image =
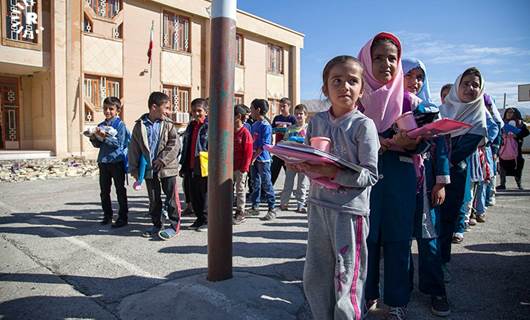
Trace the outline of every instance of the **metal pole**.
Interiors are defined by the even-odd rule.
[[[504,93],[503,104],[503,114],[506,110],[506,93]]]
[[[209,147],[208,186],[208,281],[222,281],[232,277],[232,221],[233,167],[233,131],[234,127],[233,114],[234,81],[235,65],[236,11],[236,0],[212,0],[210,79]]]
[[[152,81],[153,71],[152,73],[153,67],[153,62],[152,55],[153,57],[153,52],[151,52],[151,57],[149,75],[149,93],[150,95],[153,91],[152,90]],[[154,28],[154,20],[152,20],[152,27],[150,31],[150,42],[151,40],[152,35]],[[154,46],[153,47],[154,49]]]

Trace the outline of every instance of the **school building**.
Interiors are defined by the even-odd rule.
[[[59,157],[74,155],[95,156],[97,151],[81,133],[88,126],[92,126],[103,120],[102,102],[106,96],[119,96],[124,104],[122,116],[128,127],[132,128],[134,121],[147,111],[147,99],[151,90],[164,91],[170,96],[173,110],[173,119],[184,127],[189,120],[190,101],[196,97],[209,97],[210,50],[210,1],[201,0],[0,0],[1,21],[0,28],[0,152],[42,150]],[[300,103],[300,51],[303,47],[304,35],[246,12],[237,10],[235,88],[234,102],[249,104],[255,98],[267,98],[272,106],[271,115],[277,112],[279,98],[288,97],[295,103]],[[153,33],[152,63],[148,64],[147,54],[152,27]]]

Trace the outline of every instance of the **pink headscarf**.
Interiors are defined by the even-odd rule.
[[[383,32],[377,35],[366,44],[359,52],[359,58],[365,70],[363,77],[365,82],[363,95],[360,100],[364,110],[364,114],[373,120],[379,133],[381,133],[389,129],[396,119],[402,112],[403,98],[404,94],[403,73],[401,62],[401,45],[399,40],[394,34]],[[383,84],[374,78],[372,68],[371,49],[373,41],[380,38],[390,39],[398,45],[398,64],[397,71],[394,77],[390,82]]]

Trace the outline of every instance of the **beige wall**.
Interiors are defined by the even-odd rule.
[[[202,79],[205,73],[205,70],[202,61],[202,46],[205,41],[202,30],[205,28],[205,19],[195,17],[191,19],[192,27],[191,29],[192,31],[191,39],[192,43],[191,51],[192,61],[192,74],[191,99],[202,97],[204,91],[201,89],[202,85]]]
[[[249,105],[254,98],[266,98],[266,69],[267,45],[257,37],[251,34],[242,33],[244,37],[244,50],[245,54],[244,59],[245,87],[244,98],[245,104]]]
[[[28,72],[43,70],[46,66],[45,56],[42,51],[4,46],[0,44],[0,63],[6,64],[5,67],[7,69],[7,64],[13,64],[18,65],[25,66]],[[2,73],[6,70],[1,70]]]
[[[33,139],[33,148],[39,150],[54,150],[54,139],[53,117],[52,119],[53,112],[51,83],[50,80],[51,76],[49,72],[43,72],[33,76],[31,94],[33,103],[31,108],[31,112]]]

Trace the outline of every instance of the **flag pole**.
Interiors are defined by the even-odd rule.
[[[236,30],[236,0],[212,0],[211,29],[210,88],[209,138],[208,197],[208,270],[207,280],[212,281],[220,281],[232,278],[232,219],[233,149],[234,113],[233,108],[234,86]]]
[[[152,78],[153,74],[152,71],[153,67],[152,58],[152,52],[154,37],[154,20],[152,20],[152,24],[150,32],[150,40],[149,55],[150,53],[149,60],[150,69],[149,72],[149,94],[151,94],[152,90]]]

